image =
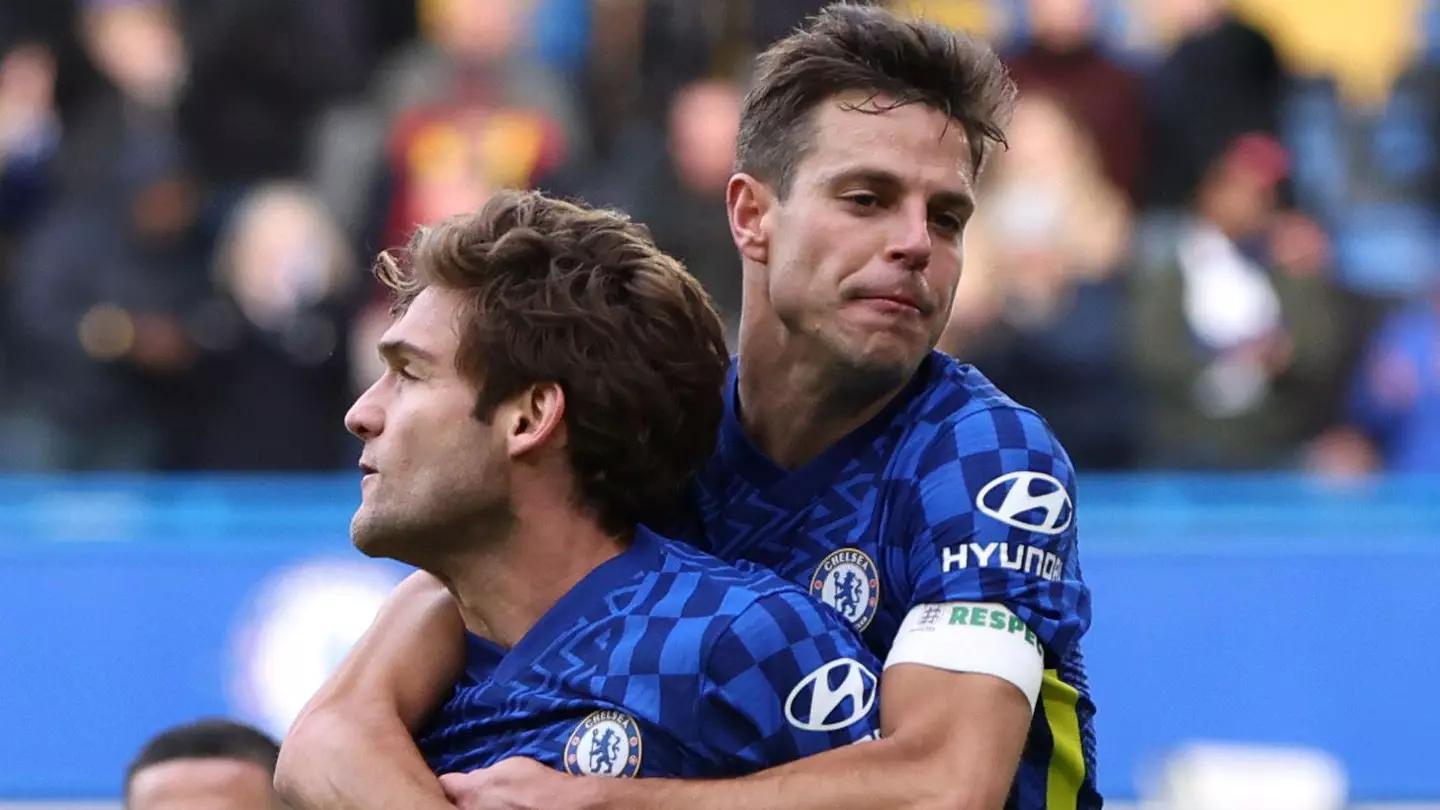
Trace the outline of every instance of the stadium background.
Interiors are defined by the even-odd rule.
[[[821,3],[800,0],[0,0],[0,483],[0,802],[108,801],[117,794],[124,762],[150,732],[201,714],[234,714],[278,732],[364,626],[400,569],[355,556],[344,533],[355,498],[355,448],[339,427],[347,401],[377,373],[370,348],[383,317],[366,258],[419,222],[477,205],[491,188],[531,185],[632,211],[709,286],[727,316],[738,307],[737,269],[721,203],[746,65],[754,52]],[[1440,718],[1425,677],[1440,664],[1430,625],[1440,608],[1440,302],[1436,258],[1440,117],[1440,3],[1412,0],[1069,0],[919,0],[897,4],[994,39],[1025,91],[1006,152],[986,176],[947,346],[1050,419],[1082,469],[1082,547],[1097,619],[1087,650],[1098,704],[1102,790],[1118,799],[1208,794],[1213,806],[1318,807],[1338,791],[1360,804],[1440,802],[1428,741]],[[1238,783],[1255,805],[1224,797]]]

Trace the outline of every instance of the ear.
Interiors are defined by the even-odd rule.
[[[747,174],[739,173],[732,176],[727,188],[726,200],[728,217],[733,239],[739,252],[744,259],[760,264],[767,264],[769,244],[768,233],[768,216],[774,207],[775,199],[772,191],[768,185]]]
[[[565,408],[564,390],[556,383],[543,383],[530,386],[513,400],[505,438],[509,455],[514,458],[533,452],[552,440],[562,431]]]

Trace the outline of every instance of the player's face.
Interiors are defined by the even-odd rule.
[[[973,207],[969,146],[962,127],[935,109],[914,103],[878,114],[846,108],[848,103],[863,103],[864,97],[842,97],[819,106],[814,112],[811,149],[798,166],[788,198],[775,204],[767,231],[769,250],[768,294],[771,308],[789,333],[811,338],[820,351],[846,370],[900,380],[911,374],[939,338],[947,322],[961,270],[961,235]]]
[[[460,298],[455,292],[434,287],[423,290],[382,337],[380,346],[387,368],[382,377],[355,402],[346,417],[346,428],[366,442],[360,463],[366,474],[362,482],[362,502],[350,526],[355,545],[366,554],[416,562],[418,557],[442,551],[436,544],[460,539],[457,535],[506,503],[507,479],[502,442],[497,445],[497,429],[474,419],[477,390],[456,368]]]
[[[197,758],[172,760],[144,768],[136,773],[130,785],[125,804],[127,810],[274,810],[280,806],[273,793],[271,774],[256,763],[218,758]]]

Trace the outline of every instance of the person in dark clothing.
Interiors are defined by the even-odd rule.
[[[1025,47],[1007,58],[1007,65],[1022,94],[1044,92],[1061,100],[1095,141],[1104,173],[1111,183],[1133,201],[1141,186],[1143,135],[1145,124],[1141,81],[1132,71],[1106,54],[1095,38],[1093,0],[1030,0],[1028,9],[1032,38]]]
[[[1182,210],[1193,199],[1205,172],[1240,135],[1253,132],[1275,134],[1278,129],[1282,101],[1290,80],[1274,45],[1266,35],[1227,11],[1222,0],[1168,0],[1170,14],[1183,34],[1175,48],[1153,72],[1145,103],[1149,116],[1147,135],[1147,191],[1142,200],[1148,206]]]

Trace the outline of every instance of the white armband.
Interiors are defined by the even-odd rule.
[[[1040,692],[1044,669],[1044,650],[1033,631],[1001,603],[947,603],[918,605],[911,610],[902,623],[884,667],[907,663],[921,664],[949,671],[993,675],[1014,684],[1025,694],[1033,712]]]

